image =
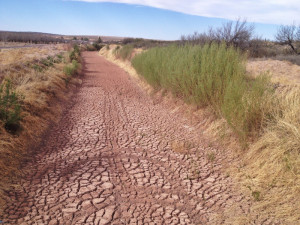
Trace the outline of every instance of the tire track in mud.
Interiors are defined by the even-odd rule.
[[[222,215],[223,210],[235,203],[245,214],[248,209],[241,203],[244,198],[232,190],[232,180],[221,173],[222,165],[231,161],[224,153],[208,148],[201,147],[201,139],[196,128],[186,126],[184,118],[172,113],[160,104],[154,104],[150,97],[134,83],[123,70],[94,53],[86,52],[82,54],[85,64],[83,85],[74,97],[74,102],[57,127],[53,128],[44,144],[39,150],[34,161],[26,165],[27,173],[21,183],[22,189],[11,194],[12,202],[7,206],[5,222],[9,224],[63,224],[208,224],[213,223],[215,215]],[[215,160],[210,161],[207,157],[207,151],[213,152]],[[183,149],[187,150],[188,154],[176,153]],[[184,147],[175,143],[185,143]]]

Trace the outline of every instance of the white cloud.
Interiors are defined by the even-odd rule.
[[[77,0],[75,1],[94,2],[108,2],[132,4],[148,6],[180,12],[188,14],[210,17],[224,18],[226,19],[247,18],[248,21],[273,24],[290,24],[294,22],[298,24],[300,23],[300,0]]]

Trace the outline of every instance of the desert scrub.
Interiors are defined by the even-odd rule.
[[[124,46],[120,48],[118,45],[117,47],[114,51],[115,56],[118,58],[123,59],[121,60],[131,59],[132,51],[133,53],[134,47],[131,45],[124,45]]]
[[[58,64],[63,62],[65,59],[62,54],[57,54],[55,57],[49,56],[38,61],[33,63],[32,66],[32,67],[35,71],[40,72],[44,71],[50,68],[50,67],[54,67],[54,64]]]
[[[81,54],[79,46],[75,44],[73,48],[69,53],[69,58],[72,63],[73,60],[77,60],[77,62],[80,58],[80,54]]]
[[[21,96],[16,93],[12,86],[11,81],[7,79],[0,86],[0,119],[4,124],[6,130],[13,133],[17,131],[20,125],[21,115]]]
[[[73,60],[72,63],[71,63],[67,65],[63,68],[64,74],[67,76],[62,79],[64,80],[66,85],[68,85],[71,79],[74,75],[78,74],[81,67],[77,60]]]
[[[68,84],[72,76],[73,76],[78,73],[79,73],[79,69],[81,68],[79,61],[80,63],[80,58],[81,52],[79,47],[77,46],[79,45],[74,45],[73,49],[70,53],[69,51],[69,58],[71,61],[72,62],[64,66],[63,70],[64,74],[68,77],[62,79],[64,80],[66,84]]]
[[[224,117],[233,130],[238,136],[241,142],[244,143],[248,137],[260,131],[265,118],[270,118],[269,108],[266,106],[266,102],[270,102],[271,90],[268,78],[262,75],[254,79],[247,77],[245,68],[246,56],[237,49],[233,47],[227,47],[225,43],[200,46],[186,45],[182,46],[174,45],[166,47],[157,47],[140,54],[133,58],[132,63],[137,72],[145,78],[150,84],[156,88],[162,88],[172,92],[175,96],[182,97],[186,102],[195,104],[201,107],[211,107],[217,116]]]
[[[67,65],[64,67],[64,71],[65,75],[68,75],[66,76],[70,77],[76,74],[79,67],[79,63],[75,60],[73,60],[71,64]]]

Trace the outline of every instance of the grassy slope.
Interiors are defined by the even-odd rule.
[[[11,189],[13,180],[18,178],[21,174],[20,167],[21,163],[25,160],[28,155],[29,148],[39,144],[41,136],[51,122],[55,122],[60,115],[62,110],[58,101],[66,100],[68,95],[66,95],[68,89],[67,80],[70,84],[69,76],[62,71],[68,64],[69,57],[67,53],[60,58],[56,58],[57,62],[48,64],[46,60],[35,61],[30,58],[26,62],[27,53],[31,50],[26,49],[26,54],[22,54],[19,50],[8,51],[0,55],[3,62],[6,55],[10,62],[4,63],[6,68],[1,75],[12,82],[14,90],[23,97],[21,101],[22,113],[23,118],[20,122],[20,128],[15,135],[6,131],[4,127],[4,122],[0,120],[0,172],[1,176],[0,187],[0,212],[3,205],[5,196],[4,191]],[[12,59],[14,55],[17,61],[21,54],[22,62],[15,62]],[[32,49],[32,54],[36,53],[35,49]]]

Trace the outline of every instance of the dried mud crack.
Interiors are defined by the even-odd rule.
[[[21,190],[11,193],[11,203],[6,207],[3,221],[7,224],[165,224],[212,224],[216,215],[221,215],[224,210],[236,203],[245,214],[248,209],[242,203],[244,198],[232,189],[232,182],[230,178],[221,173],[224,162],[230,163],[230,157],[213,149],[201,147],[200,134],[194,127],[187,126],[184,118],[172,113],[160,104],[154,104],[150,97],[136,85],[124,71],[96,54],[87,52],[83,54],[85,79],[82,86],[74,97],[74,102],[58,125],[49,134],[43,145],[38,151],[34,160],[26,165],[26,175],[21,182]],[[212,160],[207,157],[208,151],[214,154]],[[178,153],[183,148],[189,154]],[[184,143],[183,147],[179,143]]]

